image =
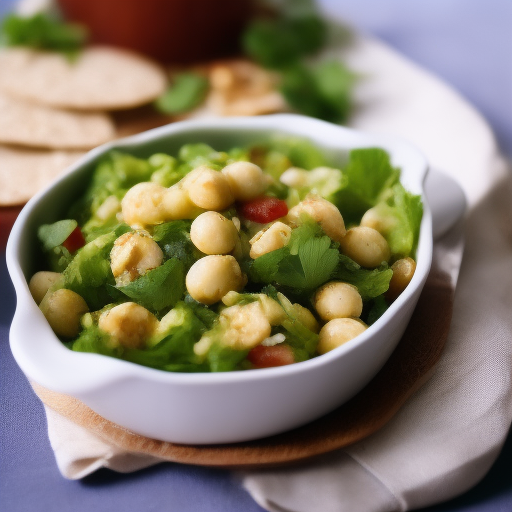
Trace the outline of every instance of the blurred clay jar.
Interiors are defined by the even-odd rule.
[[[81,23],[88,27],[91,43],[113,45],[140,52],[168,64],[189,64],[234,55],[238,49],[240,35],[251,15],[252,0],[86,0],[58,0],[58,4],[66,21]]]

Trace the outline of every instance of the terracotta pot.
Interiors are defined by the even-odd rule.
[[[118,46],[138,51],[167,64],[187,64],[234,55],[239,47],[239,37],[252,13],[252,0],[66,0],[58,0],[59,6],[66,20],[83,24],[89,28],[91,42]]]

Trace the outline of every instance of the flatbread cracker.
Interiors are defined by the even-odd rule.
[[[61,110],[26,102],[0,93],[0,143],[24,145],[34,147],[66,149],[90,149],[113,139],[116,135],[115,125],[109,115],[105,113],[93,113]]]
[[[206,102],[206,108],[220,116],[252,116],[287,111],[287,106],[285,100],[277,88],[278,78],[276,74],[268,71],[254,63],[245,59],[234,59],[215,62],[207,69],[211,87]]]
[[[157,64],[146,58],[125,50],[103,46],[94,46],[84,49],[73,61],[60,53],[17,47],[8,48],[0,50],[0,90],[9,95],[53,107],[83,110],[112,110],[132,108],[151,102],[165,91],[167,84],[166,72]]]
[[[19,148],[0,145],[0,206],[9,206],[23,204],[38,192],[44,188],[60,175],[64,173],[67,168],[86,153],[77,151],[66,151],[34,150],[26,148]]]

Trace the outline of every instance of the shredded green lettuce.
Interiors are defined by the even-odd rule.
[[[343,168],[344,183],[340,189],[327,198],[336,205],[342,214],[346,225],[359,224],[362,216],[365,212],[383,199],[390,190],[399,180],[400,170],[392,166],[387,152],[379,148],[364,148],[352,150],[349,155],[349,160]]]
[[[74,219],[64,219],[51,224],[45,224],[39,227],[38,232],[38,239],[42,242],[44,250],[48,251],[62,244],[76,228],[78,224]]]
[[[203,255],[195,246],[191,241],[190,234],[191,221],[187,220],[179,220],[177,221],[168,222],[155,226],[153,233],[153,238],[160,246],[166,258],[174,258],[180,260],[184,266],[185,270],[189,269],[199,257]]]
[[[166,332],[160,333],[159,339],[153,340],[148,348],[140,349],[127,348],[120,346],[113,346],[109,339],[109,335],[101,331],[95,324],[83,330],[78,338],[71,345],[72,350],[83,352],[94,352],[118,358],[138,364],[167,371],[186,372],[200,372],[209,371],[209,367],[194,354],[193,346],[207,328],[195,313],[191,306],[180,301],[175,307],[172,314],[174,319]]]
[[[378,204],[373,208],[373,212],[382,219],[381,224],[389,227],[380,229],[389,244],[391,252],[397,256],[407,257],[415,254],[418,242],[418,239],[423,210],[421,199],[420,195],[414,195],[405,190],[401,183],[398,183],[393,186],[390,197],[385,201]]]
[[[120,234],[113,232],[100,236],[77,251],[75,256],[63,272],[64,278],[64,288],[68,288],[82,296],[91,310],[97,310],[123,295],[115,287],[115,281],[111,269],[109,255],[115,241]]]

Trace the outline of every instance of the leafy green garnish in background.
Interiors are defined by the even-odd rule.
[[[337,61],[324,61],[314,65],[297,64],[288,68],[283,72],[280,90],[289,105],[294,109],[306,115],[332,122],[341,122],[347,119],[352,107],[352,91],[356,76],[341,63]]]
[[[246,55],[262,66],[279,72],[281,76],[280,90],[290,107],[297,111],[310,116],[333,122],[345,122],[350,114],[352,102],[352,92],[356,77],[342,62],[334,61],[306,62],[306,59],[319,53],[329,40],[329,26],[317,13],[315,3],[309,0],[286,1],[283,8],[273,18],[256,19],[248,26],[242,38],[242,46]]]
[[[172,82],[164,94],[155,101],[155,105],[158,110],[165,114],[178,114],[190,111],[202,103],[208,90],[209,84],[208,80],[205,76],[191,72],[185,72],[174,75]]]
[[[83,47],[87,39],[87,32],[86,28],[80,25],[66,23],[53,16],[41,12],[30,17],[24,17],[13,14],[8,15],[4,18],[0,27],[1,34],[0,39],[1,44],[7,46],[25,46],[40,49],[57,51],[66,53],[72,55]]]
[[[283,13],[275,19],[257,20],[251,23],[243,35],[242,42],[245,53],[264,67],[278,70],[300,60],[304,56],[310,55],[320,50],[325,43],[326,37],[326,27],[324,21],[318,16],[314,14],[308,14],[290,17]]]

